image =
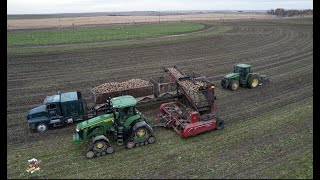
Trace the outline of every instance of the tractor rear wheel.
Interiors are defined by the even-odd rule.
[[[142,126],[132,131],[130,137],[128,139],[126,146],[126,148],[130,149],[134,147],[145,146],[143,145],[153,144],[155,141],[155,137],[153,136],[151,131],[145,126]]]
[[[260,82],[259,81],[259,77],[256,75],[251,75],[248,80],[247,85],[248,83],[249,88],[253,88],[257,87]]]
[[[233,80],[230,82],[230,89],[233,91],[237,90],[239,86],[239,81]]]

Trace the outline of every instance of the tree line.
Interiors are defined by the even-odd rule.
[[[313,11],[312,9],[300,10],[286,10],[282,8],[277,8],[276,10],[272,9],[267,11],[267,14],[275,15],[281,17],[289,17],[294,16],[309,15],[313,15]]]

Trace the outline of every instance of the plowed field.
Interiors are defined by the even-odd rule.
[[[305,19],[275,20],[251,20],[216,22],[200,22],[207,25],[210,30],[205,32],[183,37],[143,40],[136,44],[124,43],[113,46],[111,41],[107,46],[100,46],[77,49],[75,44],[71,49],[62,50],[20,54],[8,50],[7,63],[7,85],[8,173],[8,178],[26,178],[30,177],[47,178],[224,178],[243,178],[247,177],[262,178],[274,177],[287,178],[312,178],[313,136],[313,112],[312,108],[313,90],[313,29],[312,18]],[[116,150],[115,154],[89,160],[84,155],[85,147],[73,145],[70,141],[75,130],[75,124],[50,130],[43,134],[31,133],[28,129],[26,119],[27,110],[41,103],[46,96],[61,91],[71,91],[80,90],[89,103],[91,99],[90,88],[106,82],[122,81],[134,78],[145,78],[164,75],[163,66],[176,65],[185,72],[196,71],[210,78],[216,85],[217,104],[219,116],[226,122],[224,130],[214,131],[184,140],[179,139],[174,131],[163,129],[155,129],[157,142],[153,145],[128,150],[113,143]],[[219,82],[222,77],[233,70],[233,66],[238,63],[247,63],[252,65],[252,70],[271,77],[271,82],[255,89],[240,88],[234,92],[222,89]],[[27,160],[34,157],[41,160],[41,171],[31,175],[26,173]],[[155,120],[158,106],[139,109],[150,119]],[[227,27],[228,31],[215,33],[216,27]]]

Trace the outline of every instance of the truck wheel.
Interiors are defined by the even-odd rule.
[[[249,88],[253,88],[257,87],[260,82],[259,81],[259,77],[257,75],[253,75],[251,76],[250,76],[247,83],[249,87]]]
[[[239,82],[235,80],[232,80],[230,84],[230,89],[233,91],[237,90],[239,86]]]
[[[44,123],[39,123],[36,127],[37,132],[41,132],[40,133],[44,132],[48,129],[48,125]]]
[[[224,127],[224,121],[219,119],[217,119],[216,125],[216,129],[219,130],[223,129]]]

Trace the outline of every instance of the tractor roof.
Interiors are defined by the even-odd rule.
[[[113,98],[111,100],[112,105],[117,108],[123,108],[128,107],[135,106],[137,103],[136,99],[133,96],[127,95],[123,96],[121,96]]]
[[[251,67],[251,65],[245,64],[239,64],[235,66],[242,68],[246,68]]]

